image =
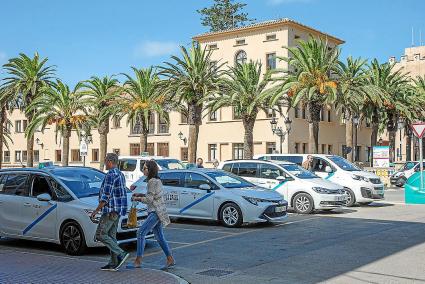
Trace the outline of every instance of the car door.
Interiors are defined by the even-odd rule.
[[[47,179],[47,176],[39,174],[35,174],[30,177],[30,195],[25,198],[23,209],[23,216],[27,216],[26,221],[26,225],[23,231],[24,236],[28,237],[53,240],[55,238],[57,230],[57,205],[56,197]],[[41,201],[36,198],[42,194],[49,194],[53,200],[49,201]]]
[[[277,166],[269,164],[259,164],[259,168],[257,181],[258,185],[268,189],[274,189],[278,184],[279,186],[279,182],[275,179],[280,176],[284,176],[284,172]]]
[[[216,185],[211,182],[208,178],[198,173],[186,172],[184,179],[184,187],[180,192],[180,207],[179,213],[181,216],[185,216],[205,218],[213,218],[214,198],[213,199],[214,190],[206,190],[200,189],[200,185],[206,184],[215,189]]]
[[[174,171],[176,172],[170,172],[160,173],[160,178],[162,182],[164,190],[164,197],[167,210],[170,215],[178,215],[181,207],[180,204],[180,194],[183,189],[184,177],[185,176],[184,172]]]
[[[25,173],[11,173],[7,174],[1,175],[0,188],[0,229],[4,234],[13,235],[21,235],[25,225],[26,216],[24,215],[22,210],[29,193],[28,182],[29,175]]]

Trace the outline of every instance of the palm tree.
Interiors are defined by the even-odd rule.
[[[87,122],[88,118],[87,107],[89,103],[88,99],[84,97],[84,93],[79,93],[77,89],[81,88],[81,84],[77,84],[73,91],[65,84],[58,80],[50,85],[52,86],[46,86],[41,90],[42,94],[33,101],[28,107],[28,111],[34,112],[34,118],[28,126],[26,133],[27,136],[33,135],[36,129],[40,127],[42,131],[49,125],[55,124],[55,129],[56,137],[59,133],[63,138],[62,155],[63,158],[62,165],[67,166],[69,162],[69,145],[72,129],[76,129],[78,134],[80,130]]]
[[[91,113],[90,117],[94,125],[98,128],[98,132],[100,136],[100,162],[99,169],[103,171],[104,165],[104,158],[106,155],[108,141],[107,143],[108,134],[110,129],[109,124],[111,116],[118,109],[117,104],[114,103],[119,90],[119,81],[112,76],[108,77],[108,76],[101,78],[94,76],[89,80],[83,82],[83,86],[88,89],[86,93],[90,96]]]
[[[39,57],[38,53],[35,53],[33,59],[22,53],[18,57],[9,59],[8,63],[4,64],[3,66],[8,75],[3,81],[3,86],[11,89],[14,95],[11,100],[16,101],[18,97],[21,103],[21,108],[25,110],[25,115],[29,124],[31,123],[35,115],[33,110],[28,109],[28,107],[41,93],[41,89],[46,86],[51,85],[55,70],[53,66],[48,66],[47,63],[48,59]],[[27,167],[33,167],[33,157],[34,137],[32,134],[27,137],[27,154],[28,152]]]
[[[127,115],[127,122],[132,124],[140,126],[140,151],[147,152],[147,139],[149,131],[149,118],[156,113],[160,115],[164,119],[168,120],[168,113],[165,108],[166,102],[165,97],[166,96],[160,93],[160,89],[161,81],[158,75],[152,67],[139,69],[132,67],[134,74],[134,78],[126,74],[123,75],[127,78],[123,86],[124,91],[118,102],[120,117]]]
[[[307,105],[308,110],[309,138],[309,153],[318,153],[318,145],[320,113],[324,106],[333,104],[337,98],[337,84],[336,75],[338,72],[338,59],[340,52],[339,48],[329,46],[327,42],[320,39],[311,38],[307,41],[299,41],[299,46],[287,48],[289,52],[289,57],[280,57],[280,59],[288,63],[289,70],[285,72],[284,76],[276,79],[283,82],[279,86],[281,91],[272,96],[272,104],[274,104],[287,95],[291,99],[293,107],[303,104]]]
[[[11,90],[8,88],[2,87],[4,88],[0,88],[0,168],[2,168],[3,156],[3,146],[6,146],[7,149],[9,149],[9,143],[14,143],[10,136],[7,125],[11,123],[7,117],[7,113],[12,110],[16,105],[14,101],[9,98],[13,96]]]
[[[163,91],[168,95],[173,96],[173,99],[180,104],[185,104],[187,107],[189,131],[188,150],[188,156],[189,162],[194,163],[196,159],[198,138],[199,132],[199,127],[202,123],[202,116],[203,106],[206,99],[213,94],[219,92],[220,80],[222,72],[219,71],[223,64],[217,64],[211,61],[211,51],[204,49],[198,44],[193,43],[189,50],[182,46],[181,49],[181,58],[176,56],[172,56],[173,63],[165,62],[166,67],[160,67],[160,74],[169,80],[164,83]]]
[[[253,130],[258,112],[262,109],[267,111],[265,107],[266,103],[265,95],[267,86],[270,79],[270,72],[266,72],[266,74],[262,76],[262,66],[259,62],[252,62],[239,64],[234,67],[230,68],[229,77],[223,81],[223,92],[212,95],[207,107],[212,113],[223,107],[233,107],[236,113],[241,117],[244,128],[244,158],[248,159],[252,159],[253,155]]]

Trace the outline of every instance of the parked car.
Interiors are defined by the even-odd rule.
[[[420,171],[420,163],[417,161],[407,161],[401,168],[390,176],[390,183],[398,187],[403,187],[409,177],[413,175],[416,172]],[[423,164],[425,168],[425,163],[423,163]]]
[[[313,172],[320,177],[343,186],[347,196],[346,202],[346,206],[352,206],[357,203],[365,205],[377,200],[381,200],[384,199],[384,185],[380,178],[373,173],[362,170],[342,157],[336,155],[316,154],[310,154],[314,157],[313,164],[314,169]],[[293,162],[301,165],[307,158],[308,154],[264,154],[262,155],[257,155],[253,158],[263,160],[277,160]]]
[[[279,161],[241,160],[226,161],[221,163],[218,168],[235,174],[257,185],[277,192],[283,196],[288,202],[289,206],[293,208],[297,213],[303,214],[307,214],[311,213],[315,210],[330,210],[342,207],[345,203],[346,198],[343,187],[323,179],[306,170],[294,163]]]
[[[103,246],[94,240],[96,230],[100,215],[96,216],[96,220],[92,220],[90,216],[97,206],[100,186],[106,174],[93,168],[75,167],[48,167],[43,169],[28,168],[24,169],[5,169],[0,171],[0,236],[14,238],[60,243],[69,255],[78,255],[83,253],[86,247]],[[118,243],[123,243],[135,241],[137,228],[131,229],[127,227],[127,217],[121,217],[119,223],[117,234]],[[141,222],[147,217],[146,206],[141,203],[138,207],[138,221]],[[131,199],[131,192],[128,192],[128,199]]]
[[[153,159],[156,161],[160,169],[182,169],[187,168],[180,160],[168,157],[160,156],[119,156],[119,162],[118,167],[123,173],[126,179],[126,184],[128,188],[141,177],[143,176],[143,168],[145,161]]]
[[[251,183],[237,176],[222,170],[208,169],[187,169],[185,170],[169,170],[161,171],[159,175],[164,187],[166,204],[168,213],[172,217],[213,220],[221,221],[222,224],[227,227],[237,227],[245,223],[268,222],[275,222],[284,220],[287,216],[287,207],[288,203],[276,192],[272,192],[258,187]],[[138,192],[146,192],[146,178],[142,177],[135,183],[131,186],[131,190]]]

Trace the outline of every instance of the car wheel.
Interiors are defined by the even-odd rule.
[[[238,227],[242,225],[243,221],[243,217],[242,212],[238,205],[237,205],[233,203],[228,203],[223,206],[220,211],[220,219],[222,223],[225,227]]]
[[[308,194],[304,193],[300,193],[296,195],[293,202],[294,204],[293,206],[296,212],[300,214],[309,214],[313,211],[314,207],[314,203],[312,197]]]
[[[352,190],[348,188],[344,188],[345,195],[346,197],[346,201],[345,206],[348,207],[352,207],[355,203],[356,202],[354,192]]]
[[[86,244],[84,234],[80,226],[75,222],[69,222],[63,226],[61,231],[60,236],[61,243],[67,254],[72,255],[80,255],[84,252],[86,248]]]

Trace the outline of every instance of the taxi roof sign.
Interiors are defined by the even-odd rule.
[[[425,122],[417,122],[412,124],[411,127],[416,137],[421,138],[424,136],[425,132]]]
[[[145,157],[148,156],[149,156],[149,152],[141,152],[141,156]]]

